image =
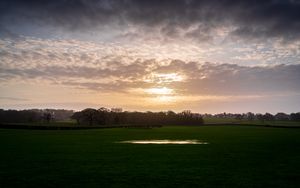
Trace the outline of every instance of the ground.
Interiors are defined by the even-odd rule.
[[[142,187],[219,187],[250,187],[278,187],[291,188],[300,186],[300,129],[290,128],[280,128],[249,126],[215,126],[181,127],[166,127],[149,129],[145,128],[124,128],[85,130],[26,130],[0,129],[0,145],[1,149],[0,162],[0,187]],[[210,143],[206,145],[142,145],[121,143],[117,141],[134,140],[143,140],[145,139],[169,139],[173,140],[196,139]]]

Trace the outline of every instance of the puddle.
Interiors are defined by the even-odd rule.
[[[197,140],[132,140],[128,141],[121,141],[117,143],[122,143],[139,144],[208,144],[208,142],[205,142]]]

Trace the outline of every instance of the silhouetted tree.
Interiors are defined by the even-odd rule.
[[[43,110],[39,109],[19,110],[6,110],[0,109],[0,122],[4,123],[14,123],[43,122],[48,122],[56,120],[63,120],[70,119],[70,118],[73,113],[73,111],[69,110],[65,110],[47,109]]]
[[[190,111],[184,111],[177,114],[171,111],[167,112],[132,112],[112,111],[106,108],[99,108],[98,110],[92,109],[86,109],[80,112],[76,112],[72,117],[74,119],[79,123],[86,123],[90,125],[94,124],[101,125],[127,124],[138,125],[166,125],[170,124],[175,125],[199,125],[203,124],[203,117],[199,114],[195,114]]]
[[[300,112],[296,113],[291,113],[290,115],[290,119],[293,121],[300,121]]]
[[[257,115],[256,113],[256,119],[260,121],[264,122],[264,118],[263,114],[258,113]]]
[[[278,113],[274,116],[275,120],[286,121],[290,119],[290,116],[289,115],[282,112],[281,112],[279,113]]]
[[[81,122],[83,118],[82,114],[83,116],[82,112],[75,112],[71,117],[71,119],[75,119],[77,123],[77,124],[81,124]]]
[[[265,113],[263,116],[264,120],[269,121],[270,121],[274,120],[274,116],[273,115],[269,113]]]
[[[255,119],[255,114],[251,112],[249,112],[246,114],[247,120],[252,121]]]
[[[97,110],[89,108],[84,110],[83,109],[81,117],[84,119],[82,120],[88,122],[89,125],[93,125],[96,121],[97,117]]]
[[[49,123],[52,118],[52,114],[49,112],[44,112],[42,116],[42,118],[45,122]]]
[[[240,120],[244,119],[242,118],[244,117],[240,114],[236,114],[235,117],[235,119]]]

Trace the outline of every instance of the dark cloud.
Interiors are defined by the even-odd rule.
[[[288,40],[299,39],[300,21],[300,0],[246,0],[242,1],[234,0],[152,0],[89,0],[33,0],[29,1],[15,0],[9,0],[0,2],[0,21],[6,25],[20,23],[33,23],[57,26],[70,30],[85,30],[95,27],[100,28],[106,25],[111,25],[126,26],[130,24],[146,29],[160,27],[162,33],[168,36],[176,36],[177,28],[186,29],[192,26],[197,25],[196,29],[187,33],[187,37],[200,38],[208,40],[211,32],[223,26],[232,26],[235,28],[230,35],[253,38],[279,37]]]
[[[11,38],[18,39],[19,37],[18,35],[12,32],[0,24],[0,38]]]

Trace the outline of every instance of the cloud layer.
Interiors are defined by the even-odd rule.
[[[104,47],[91,43],[84,43],[76,41],[47,41],[35,39],[28,39],[27,42],[22,41],[11,44],[13,42],[2,41],[5,47],[0,52],[1,54],[0,79],[2,83],[9,82],[12,80],[39,80],[48,82],[104,92],[128,92],[137,89],[143,89],[159,87],[168,87],[173,88],[177,95],[245,95],[249,94],[254,95],[278,94],[286,92],[290,92],[295,93],[300,92],[300,87],[299,83],[300,77],[300,64],[283,65],[285,64],[262,66],[245,66],[234,64],[214,63],[194,61],[170,60],[161,61],[156,59],[152,59],[138,58],[140,53],[127,57],[123,50],[120,50],[120,54],[109,58],[106,51],[102,54],[97,51],[102,51]]]
[[[154,30],[156,34],[163,35],[163,39],[181,37],[204,41],[209,41],[217,35],[227,35],[253,39],[278,38],[290,41],[299,39],[300,21],[300,1],[296,0],[278,0],[250,1],[224,0],[220,1],[208,0],[175,0],[171,1],[165,0],[114,0],[110,1],[106,0],[73,0],[61,1],[57,0],[41,1],[36,0],[28,1],[11,0],[0,3],[0,19],[2,24],[6,26],[20,24],[24,29],[24,24],[39,25],[45,26],[50,25],[71,31],[76,30],[83,30],[88,31],[95,28],[102,30],[109,28],[121,28],[126,31],[125,36],[138,36],[142,32],[144,36],[147,31],[153,33]]]

